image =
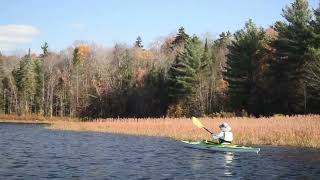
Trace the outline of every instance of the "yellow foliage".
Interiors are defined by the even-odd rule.
[[[170,117],[181,117],[185,115],[184,110],[180,104],[176,104],[174,105],[170,105],[168,108],[167,115]]]
[[[77,48],[79,49],[78,53],[81,59],[86,59],[90,56],[91,52],[91,48],[89,46],[85,45],[81,45]]]

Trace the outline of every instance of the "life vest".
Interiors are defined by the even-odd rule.
[[[233,141],[233,133],[231,132],[222,132],[224,133],[223,137],[219,138],[222,140],[230,143]]]

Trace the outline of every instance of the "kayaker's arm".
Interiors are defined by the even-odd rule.
[[[224,133],[222,132],[218,133],[220,134],[214,135],[213,134],[213,139],[217,139],[222,138],[224,137]]]

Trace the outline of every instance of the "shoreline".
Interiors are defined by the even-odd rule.
[[[293,117],[284,116],[265,118],[202,118],[201,120],[206,127],[216,133],[218,132],[218,125],[222,122],[228,122],[233,129],[234,137],[234,144],[257,146],[282,146],[302,148],[320,149],[320,116],[316,115],[309,115],[305,116],[291,116]],[[5,123],[27,123],[48,124],[47,129],[54,130],[81,132],[97,132],[117,134],[122,134],[139,136],[160,137],[178,140],[192,140],[211,139],[210,134],[201,129],[199,129],[193,125],[190,119],[186,118],[157,118],[135,119],[99,119],[93,122],[81,122],[76,119],[60,118],[47,119],[45,118],[22,119],[28,117],[22,117],[18,119],[5,120],[0,116],[0,122]]]

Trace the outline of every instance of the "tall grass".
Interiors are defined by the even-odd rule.
[[[233,130],[235,144],[252,145],[277,145],[303,147],[320,148],[320,116],[316,115],[310,115],[306,116],[297,116],[289,117],[285,116],[266,118],[229,118],[225,119],[219,118],[205,118],[201,120],[209,130],[210,129],[215,132],[219,132],[218,125],[223,122],[226,122],[230,124]],[[51,124],[50,129],[60,130],[83,131],[87,131],[104,132],[124,134],[164,137],[172,138],[178,140],[192,140],[211,139],[210,134],[202,129],[199,129],[193,125],[190,119],[185,118],[171,119],[173,118],[154,119],[151,118],[147,119],[100,119],[94,122],[77,122],[57,121]]]
[[[309,115],[307,116],[294,116],[290,117],[286,116],[280,116],[268,118],[225,118],[206,118],[202,119],[203,124],[209,129],[215,132],[219,132],[218,125],[224,122],[228,122],[232,127],[234,135],[234,144],[253,145],[279,145],[301,147],[305,147],[320,148],[320,115]],[[145,119],[99,119],[93,122],[81,122],[77,119],[63,118],[58,117],[50,118],[46,118],[42,116],[31,115],[29,116],[0,115],[0,122],[14,122],[35,123],[40,122],[51,123],[48,128],[58,130],[83,131],[87,131],[104,132],[124,134],[164,137],[172,138],[178,140],[192,140],[211,139],[210,135],[202,129],[199,129],[193,125],[190,119],[186,118],[163,118],[155,119],[151,118]]]
[[[49,118],[51,117],[47,117],[36,115],[25,115],[21,116],[13,115],[0,114],[0,122],[9,122],[26,123],[50,123],[58,121],[80,121],[76,118],[62,117],[54,117],[56,116]]]

